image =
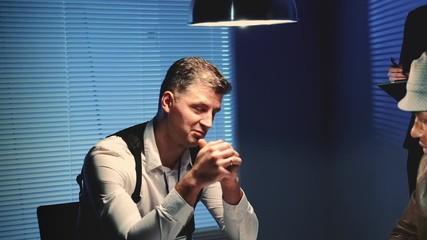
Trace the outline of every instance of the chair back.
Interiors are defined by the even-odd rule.
[[[67,203],[56,204],[50,205],[44,205],[37,207],[37,213],[40,236],[41,240],[73,240],[76,227],[77,223],[78,210],[79,202],[69,202]]]

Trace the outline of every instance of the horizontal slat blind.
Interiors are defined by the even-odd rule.
[[[187,26],[189,1],[175,0],[140,1],[124,0],[107,1],[85,0],[78,1],[29,0],[25,1],[0,1],[0,129],[0,239],[39,239],[36,208],[41,205],[78,200],[78,187],[74,177],[79,173],[84,156],[91,146],[105,136],[125,127],[148,120],[153,117],[157,109],[158,91],[168,67],[176,60],[185,56],[201,56],[215,63],[232,82],[230,34],[228,28],[201,28]],[[216,115],[214,126],[207,139],[224,139],[234,144],[232,101],[232,94],[224,97],[222,111]],[[200,206],[196,208],[196,228],[217,226],[204,207]]]
[[[402,43],[405,20],[408,12],[422,5],[427,4],[427,0],[415,0],[411,1],[397,0],[369,0],[369,33],[371,52],[370,51],[371,61],[371,72],[373,115],[373,121],[375,132],[378,137],[398,146],[402,146],[410,118],[410,114],[397,108],[397,102],[377,86],[378,83],[389,82],[387,75],[388,69],[391,64],[390,57],[394,57],[398,63]]]

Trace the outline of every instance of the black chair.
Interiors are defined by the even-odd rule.
[[[65,203],[49,205],[45,205],[37,207],[37,212],[38,222],[41,240],[71,240],[74,238],[74,234],[77,222],[78,209],[79,203],[77,202],[68,202],[70,203]]]

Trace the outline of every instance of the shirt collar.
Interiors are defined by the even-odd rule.
[[[153,121],[154,123],[154,118],[147,123],[143,136],[144,146],[145,159],[147,171],[150,171],[156,168],[161,168],[162,165],[158,149],[156,144],[154,132]],[[189,149],[186,149],[182,155],[181,158],[181,170],[184,166],[186,168],[190,163],[191,165],[191,160],[190,156]]]

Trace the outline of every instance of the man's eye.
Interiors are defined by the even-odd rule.
[[[204,110],[204,108],[202,107],[194,107],[194,109],[198,112],[203,112]]]

